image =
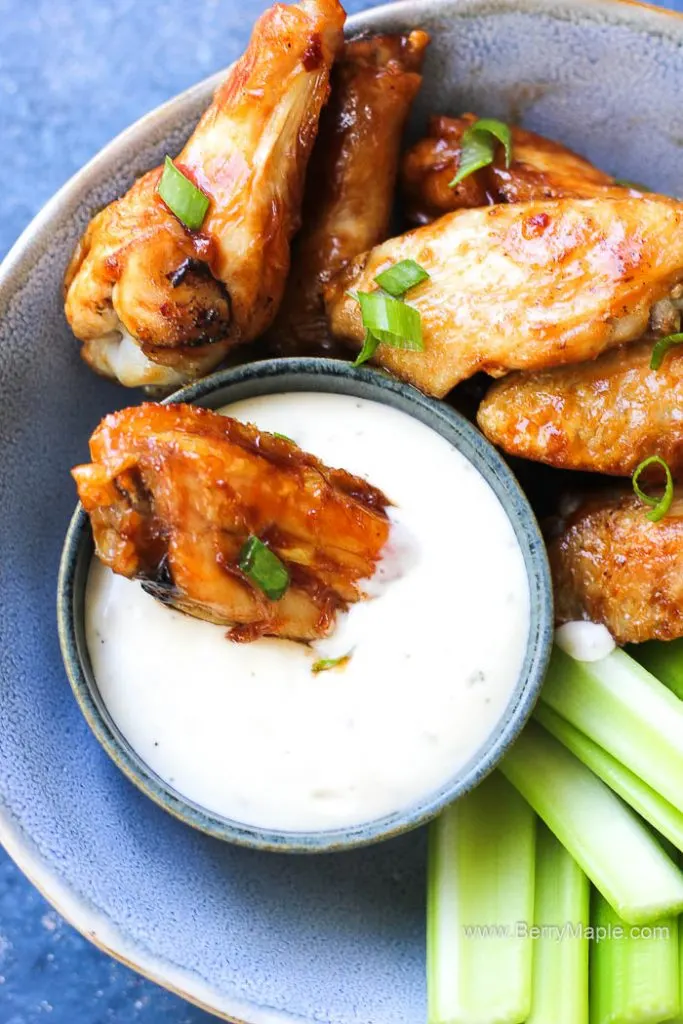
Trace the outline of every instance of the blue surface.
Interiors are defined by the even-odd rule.
[[[105,3],[91,0],[32,0],[31,4],[0,0],[0,137],[3,141],[2,214],[0,221],[0,256],[45,200],[107,140],[141,114],[188,85],[230,62],[241,50],[255,14],[266,4],[256,0],[195,0],[190,4],[176,0],[109,0]],[[33,1024],[47,1019],[54,1024],[162,1024],[194,1024],[215,1019],[152,985],[99,952],[62,922],[8,860],[0,860],[0,1024]],[[369,5],[361,1],[348,3],[352,11]]]

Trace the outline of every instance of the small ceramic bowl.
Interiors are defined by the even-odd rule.
[[[516,480],[497,452],[466,419],[444,404],[428,399],[415,389],[372,369],[358,369],[345,362],[320,359],[283,359],[252,364],[218,373],[174,394],[167,402],[187,402],[214,409],[257,395],[297,391],[340,393],[381,402],[403,411],[435,430],[466,456],[493,488],[508,514],[524,556],[530,590],[530,632],[522,670],[505,712],[477,754],[435,791],[404,809],[358,826],[307,832],[286,832],[248,826],[211,812],[178,793],[157,775],[140,758],[115,725],[97,688],[85,640],[84,613],[85,586],[94,547],[88,517],[79,505],[68,531],[61,563],[58,590],[58,619],[60,640],[67,673],[81,709],[101,744],[127,776],[151,798],[188,824],[224,840],[259,848],[291,852],[331,851],[369,843],[394,836],[428,821],[444,806],[475,786],[495,765],[525,724],[538,695],[551,649],[552,592],[545,550],[533,513]]]

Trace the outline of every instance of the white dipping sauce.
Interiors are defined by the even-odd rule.
[[[347,468],[381,488],[393,503],[396,541],[408,535],[416,547],[405,562],[403,575],[379,587],[373,577],[372,592],[381,595],[352,606],[330,638],[311,647],[274,638],[241,645],[225,639],[227,629],[177,613],[145,593],[139,584],[115,575],[95,560],[89,577],[86,608],[87,641],[96,680],[115,723],[145,762],[180,793],[212,811],[249,825],[299,831],[356,825],[409,806],[444,783],[478,751],[502,716],[519,676],[529,631],[529,588],[522,553],[501,503],[475,468],[441,436],[404,413],[381,404],[344,395],[298,393],[259,397],[230,406],[229,415],[287,435],[331,466]],[[354,649],[346,666],[313,675],[311,667],[318,658],[343,655]]]

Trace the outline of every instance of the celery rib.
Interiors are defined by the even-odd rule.
[[[680,1012],[679,985],[678,919],[674,917],[663,919],[643,929],[643,934],[634,934],[634,929],[621,919],[597,891],[594,896],[592,920],[594,935],[591,947],[591,1024],[656,1024],[676,1016]]]
[[[521,1024],[529,1015],[531,996],[532,943],[520,933],[519,922],[531,922],[533,913],[534,881],[535,815],[529,806],[497,772],[449,808],[430,827],[427,904],[427,958],[428,1014],[430,1024]]]
[[[674,693],[678,698],[683,700],[683,637],[669,642],[651,641],[636,645],[629,646],[628,653],[656,678]]]
[[[588,988],[588,938],[590,885],[587,876],[550,831],[539,820],[537,833],[536,880],[534,918],[540,933],[534,937],[533,951],[532,1007],[526,1024],[587,1024],[589,1003]]]
[[[554,738],[532,721],[501,762],[500,769],[531,805],[619,914],[631,923],[638,924],[679,912],[683,907],[683,875],[666,855],[643,821],[604,783]]]
[[[622,651],[616,650],[600,661],[588,663],[576,661],[555,647],[541,698],[543,702],[598,744],[683,813],[683,703],[639,664]]]
[[[587,736],[546,705],[538,704],[533,716],[555,737],[678,849],[683,851],[683,814],[665,799]]]

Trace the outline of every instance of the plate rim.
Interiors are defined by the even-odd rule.
[[[311,1020],[281,1009],[228,998],[197,974],[147,950],[93,906],[84,895],[71,887],[40,853],[0,796],[0,843],[16,865],[53,908],[85,938],[114,959],[199,1008],[233,1024],[312,1024]],[[0,317],[48,245],[50,224],[78,205],[80,194],[95,182],[120,149],[143,139],[152,125],[158,130],[167,122],[170,130],[182,109],[206,98],[228,71],[224,68],[153,108],[109,141],[60,187],[23,230],[0,264]],[[636,32],[673,37],[683,48],[683,13],[653,6],[640,0],[418,0],[425,8],[442,9],[442,16],[498,15],[507,8],[517,13],[549,15],[561,21],[579,15],[590,21],[602,20],[630,26]],[[378,29],[388,30],[413,19],[417,0],[399,0],[364,9],[347,18],[346,35]]]

